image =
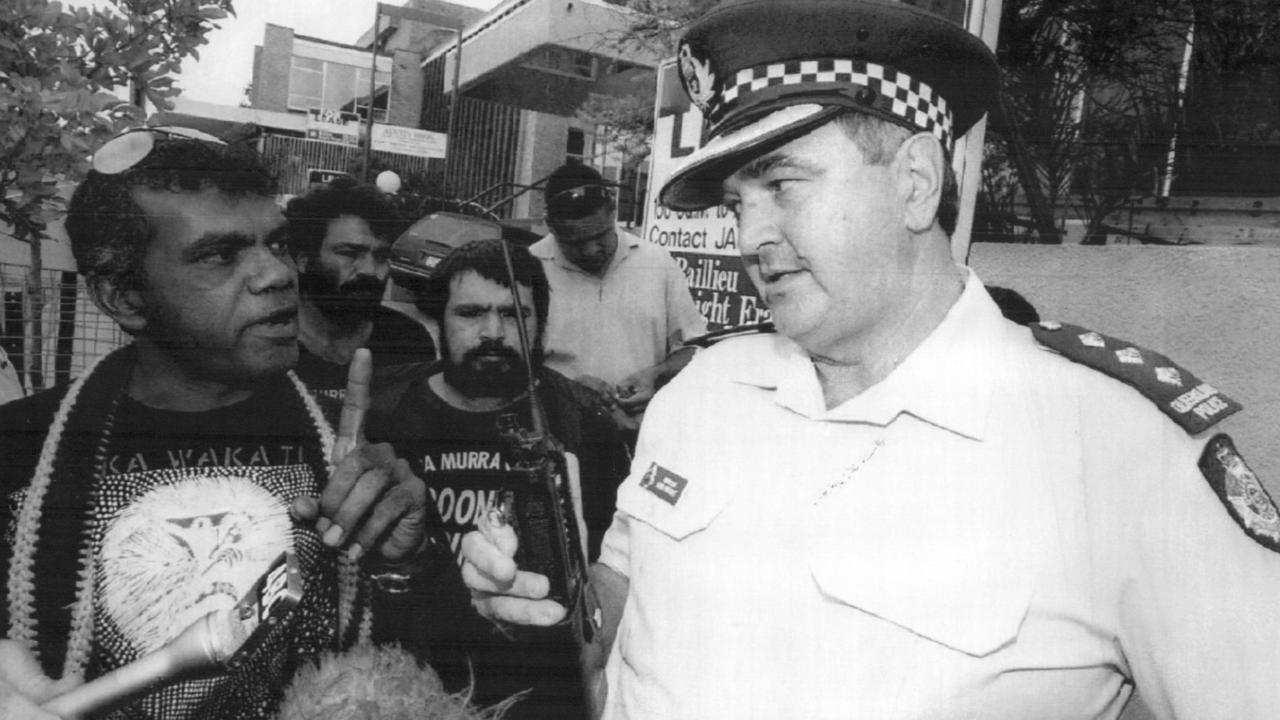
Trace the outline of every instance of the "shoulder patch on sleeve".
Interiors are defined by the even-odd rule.
[[[1054,322],[1040,322],[1030,326],[1036,340],[1074,362],[1085,365],[1131,386],[1157,405],[1161,411],[1190,434],[1199,434],[1230,415],[1242,409],[1241,405],[1218,391],[1163,355],[1122,340],[1106,336],[1078,326]]]
[[[1199,461],[1199,466],[1203,475],[1237,524],[1254,540],[1272,551],[1280,552],[1280,513],[1265,488],[1235,448],[1229,436],[1220,433],[1209,441]]]

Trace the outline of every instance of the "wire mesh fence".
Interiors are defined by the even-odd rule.
[[[28,393],[71,380],[98,358],[125,343],[127,338],[114,322],[93,304],[78,274],[69,271],[48,270],[42,271],[37,291],[28,267],[17,265],[0,263],[0,297],[2,304],[0,315],[0,346],[8,356]],[[38,304],[43,305],[40,333],[35,332],[34,315]],[[44,301],[37,304],[37,296]]]

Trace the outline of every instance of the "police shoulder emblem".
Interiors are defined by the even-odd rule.
[[[709,58],[701,57],[688,42],[681,42],[678,50],[677,61],[679,75],[683,86],[692,103],[705,115],[709,115],[715,95],[715,74]]]
[[[1094,369],[1131,386],[1157,405],[1161,411],[1190,434],[1200,434],[1228,416],[1240,410],[1242,406],[1159,353],[1073,325],[1055,322],[1044,322],[1031,325],[1032,332],[1037,341],[1073,361]]]
[[[1280,552],[1280,513],[1265,488],[1237,451],[1228,435],[1219,434],[1208,443],[1199,461],[1201,472],[1237,524],[1255,541],[1273,551]]]
[[[679,501],[688,483],[687,479],[654,462],[649,467],[638,485],[674,507]]]

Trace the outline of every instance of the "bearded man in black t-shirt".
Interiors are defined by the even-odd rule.
[[[371,350],[376,371],[388,366],[436,360],[435,343],[426,328],[413,318],[382,304],[390,273],[389,252],[402,225],[392,201],[377,187],[341,177],[290,200],[285,209],[290,250],[299,268],[299,360],[295,371],[320,400],[326,412],[336,415],[346,383],[347,367],[358,347]]]
[[[399,367],[378,378],[369,424],[369,437],[389,441],[427,483],[455,553],[459,539],[496,500],[495,485],[520,457],[510,436],[535,429],[517,323],[524,323],[534,365],[538,401],[542,404],[551,435],[575,458],[579,470],[572,495],[586,530],[587,556],[594,560],[613,514],[617,485],[629,468],[626,447],[602,399],[591,390],[541,365],[540,339],[547,319],[549,289],[541,264],[523,246],[508,246],[520,302],[517,308],[499,239],[474,241],[456,249],[432,271],[423,298],[424,311],[440,325],[441,359],[437,364]],[[509,635],[481,621],[465,601],[460,608],[427,608],[426,647],[433,648],[432,665],[448,679],[474,666],[477,701],[484,706],[520,691],[528,691],[511,710],[507,718],[573,718],[585,715],[576,644],[569,626]]]
[[[108,141],[93,157],[93,168],[73,196],[66,225],[77,262],[96,304],[133,338],[132,344],[103,358],[69,386],[43,392],[0,407],[0,484],[4,494],[0,575],[5,581],[0,611],[0,718],[55,718],[38,707],[83,682],[157,650],[210,611],[229,611],[284,551],[294,554],[305,589],[297,606],[237,669],[150,690],[118,711],[126,718],[271,718],[295,670],[325,649],[342,648],[378,631],[371,608],[379,602],[362,572],[411,578],[431,552],[426,530],[433,513],[423,484],[387,446],[366,445],[358,438],[362,400],[357,382],[350,411],[336,435],[305,387],[289,370],[297,358],[297,273],[283,238],[284,217],[273,199],[273,179],[253,152],[183,128],[141,128]],[[352,378],[367,379],[367,358]]]

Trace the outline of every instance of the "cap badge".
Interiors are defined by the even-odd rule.
[[[704,115],[708,115],[715,96],[715,77],[710,60],[696,56],[691,45],[686,42],[681,42],[678,52],[678,70],[683,87],[692,102]]]

